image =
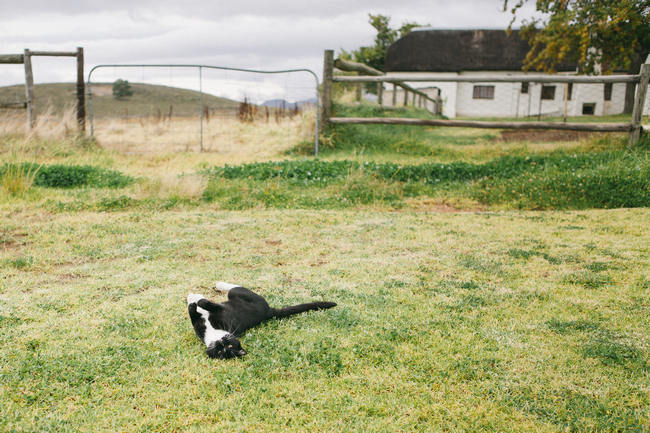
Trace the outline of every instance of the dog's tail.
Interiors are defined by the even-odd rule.
[[[316,310],[328,309],[336,306],[336,303],[332,302],[318,301],[320,302],[315,302],[296,305],[282,308],[278,309],[273,309],[273,316],[279,318],[287,317],[293,315],[302,313],[307,311]]]

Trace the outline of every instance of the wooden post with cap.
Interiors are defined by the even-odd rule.
[[[640,67],[639,80],[636,92],[632,117],[632,128],[629,137],[629,146],[634,146],[639,142],[641,131],[641,124],[644,106],[647,92],[648,84],[650,77],[650,56],[649,54],[644,64]]]
[[[321,96],[322,104],[320,128],[322,132],[327,129],[332,111],[332,82],[334,58],[334,51],[329,49],[324,51],[323,77],[322,86],[322,98]]]

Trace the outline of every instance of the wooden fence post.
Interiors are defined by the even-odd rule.
[[[395,83],[393,83],[393,87],[392,102],[392,106],[395,107],[396,107],[396,100],[397,88],[397,84]]]
[[[362,98],[362,91],[363,83],[357,83],[356,87],[355,88],[355,100],[358,102],[360,102]]]
[[[643,112],[650,74],[650,54],[646,60],[646,63],[641,66],[639,76],[639,81],[637,85],[637,89],[632,116],[632,127],[629,138],[629,146],[633,146],[637,144],[640,138],[642,116]]]
[[[383,84],[384,83],[381,82],[377,83],[377,100],[379,105],[382,106],[383,104]]]
[[[28,120],[28,126],[29,130],[33,129],[35,125],[36,118],[35,117],[34,104],[33,87],[34,83],[31,62],[31,54],[29,49],[25,49],[24,52],[25,87],[26,95],[27,112]]]
[[[330,117],[331,117],[332,105],[332,99],[331,95],[332,91],[332,87],[333,65],[334,61],[333,54],[334,54],[333,50],[325,50],[324,53],[323,76],[322,89],[322,104],[320,128],[322,133],[328,126]]]
[[[82,47],[77,47],[77,120],[81,134],[85,134],[85,94],[84,71],[84,53]]]
[[[404,94],[404,98],[403,105],[405,107],[407,107],[408,103],[408,92],[405,88]]]

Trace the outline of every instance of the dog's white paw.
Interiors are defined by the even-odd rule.
[[[216,290],[224,292],[227,292],[232,289],[236,287],[241,287],[238,285],[225,282],[217,282],[215,285]]]
[[[187,301],[188,305],[193,303],[197,303],[199,300],[204,298],[204,296],[199,294],[190,293],[187,297]]]

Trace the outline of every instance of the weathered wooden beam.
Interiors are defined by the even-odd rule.
[[[373,76],[379,76],[384,75],[383,72],[362,63],[355,62],[338,58],[334,62],[334,66],[339,69],[343,71],[353,72],[357,72]]]
[[[534,129],[557,130],[589,131],[602,132],[629,132],[632,128],[632,124],[626,123],[573,123],[551,122],[515,122],[456,120],[434,119],[392,118],[381,118],[333,117],[329,119],[330,123],[339,124],[374,124],[428,126],[468,127],[479,128],[504,129]]]
[[[334,62],[334,66],[342,71],[363,73],[372,76],[386,76],[383,72],[362,63],[355,62],[338,58]],[[404,89],[420,95],[433,101],[427,94],[399,81],[389,81],[392,83]],[[380,106],[384,99],[379,98]],[[378,95],[380,94],[379,87],[378,89]],[[334,81],[338,81],[336,78]]]
[[[323,75],[321,103],[322,101],[321,118],[320,126],[322,132],[327,126],[331,115],[332,105],[332,89],[333,67],[333,50],[325,50],[324,52]]]
[[[77,57],[77,51],[69,52],[47,51],[30,51],[31,56],[40,56],[61,57]]]
[[[24,58],[23,54],[9,54],[7,55],[0,55],[0,64],[23,64],[24,62]]]
[[[646,62],[646,63],[641,66],[640,73],[640,80],[637,86],[632,117],[632,127],[629,138],[629,145],[633,146],[637,144],[640,138],[641,130],[642,129],[641,124],[642,117],[650,75],[650,54]]]
[[[556,75],[552,76],[538,75],[529,75],[479,76],[468,76],[464,75],[452,76],[439,76],[435,74],[419,73],[417,75],[399,74],[394,74],[378,76],[337,76],[333,77],[333,81],[340,82],[468,82],[473,83],[496,82],[526,82],[549,83],[584,83],[588,84],[630,82],[639,82],[639,75],[633,75],[585,76],[564,76]]]
[[[0,109],[25,109],[27,106],[26,102],[0,102]]]
[[[76,106],[77,112],[77,121],[81,133],[85,133],[85,93],[84,70],[84,53],[82,47],[78,47],[77,50],[77,98],[77,102]]]
[[[33,86],[34,86],[32,69],[31,62],[31,54],[29,49],[24,49],[24,59],[25,81],[26,102],[28,123],[28,129],[31,130],[35,125],[36,120],[35,115],[34,105]]]

